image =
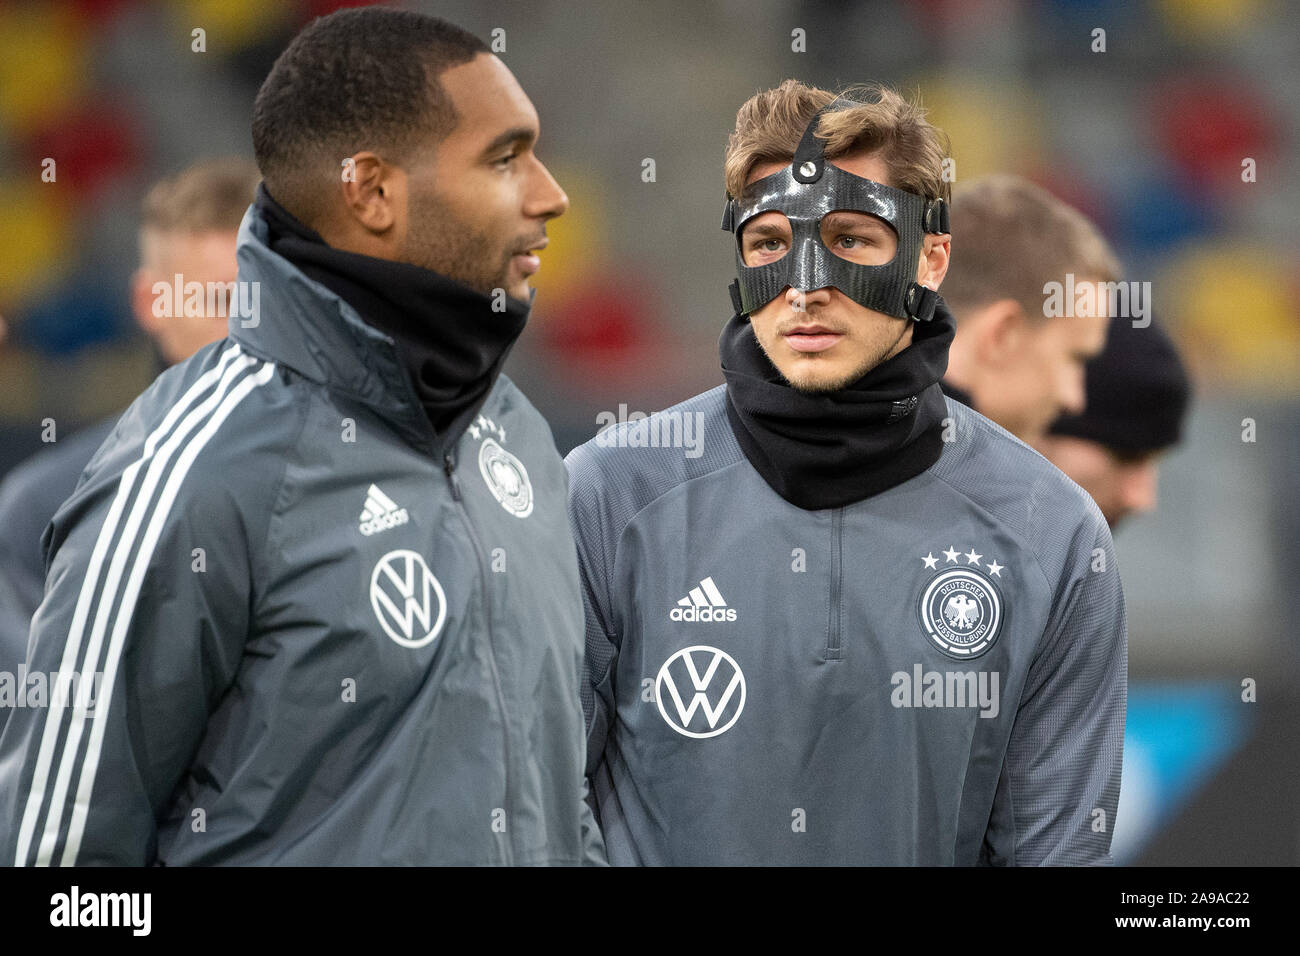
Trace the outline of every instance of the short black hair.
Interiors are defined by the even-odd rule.
[[[256,160],[269,193],[290,211],[309,224],[316,220],[326,200],[323,184],[339,177],[343,159],[367,148],[400,165],[419,142],[443,139],[456,125],[457,114],[438,78],[444,71],[491,50],[478,37],[442,19],[425,14],[382,7],[342,10],[314,20],[298,33],[275,62],[258,93],[253,106],[252,135]]]

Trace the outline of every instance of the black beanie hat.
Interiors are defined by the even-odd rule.
[[[1144,327],[1133,327],[1133,318],[1117,317],[1111,319],[1105,350],[1085,366],[1086,404],[1083,414],[1062,416],[1050,428],[1052,434],[1089,439],[1124,454],[1139,454],[1159,450],[1179,442],[1191,392],[1190,380],[1172,340],[1154,320]]]

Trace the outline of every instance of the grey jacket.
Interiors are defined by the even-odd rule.
[[[230,336],[163,374],[126,412],[45,534],[48,577],[30,637],[28,671],[82,676],[83,693],[15,709],[0,739],[0,845],[5,863],[124,864],[578,864],[604,853],[584,798],[581,708],[582,614],[576,561],[565,508],[566,476],[546,423],[508,378],[498,379],[474,423],[448,448],[434,434],[389,338],[364,323],[352,308],[265,247],[265,224],[250,211],[238,237],[240,280],[260,283],[260,320],[230,319]]]
[[[977,413],[951,400],[943,456],[928,471],[883,493],[837,510],[805,511],[777,496],[748,462],[731,434],[721,386],[641,421],[615,426],[569,454],[570,507],[578,542],[587,615],[588,770],[611,864],[1107,864],[1118,799],[1126,702],[1127,640],[1122,591],[1108,529],[1095,503],[1041,456]]]

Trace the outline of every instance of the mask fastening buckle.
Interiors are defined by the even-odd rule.
[[[932,320],[939,300],[939,293],[913,281],[909,286],[906,296],[906,311],[910,318],[918,322],[928,322]]]
[[[738,314],[743,314],[743,305],[741,296],[739,280],[734,278],[728,288],[735,312]]]
[[[815,183],[821,178],[824,168],[824,144],[815,137],[814,131],[821,116],[820,111],[810,122],[801,139],[792,161],[793,176],[796,181],[805,184]]]
[[[950,231],[949,222],[949,211],[947,202],[941,198],[928,201],[923,216],[923,227],[925,232],[933,234],[946,234]]]
[[[796,149],[792,162],[793,177],[798,183],[808,184],[817,182],[823,174],[825,162],[824,151],[824,142],[816,137],[815,133],[822,115],[828,112],[834,112],[854,106],[855,102],[840,96],[818,111],[809,122]]]

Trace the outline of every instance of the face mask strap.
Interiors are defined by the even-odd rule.
[[[918,322],[928,322],[933,320],[940,293],[914,282],[908,288],[905,303],[905,309],[909,317]],[[926,234],[947,234],[950,228],[948,203],[942,198],[927,200],[921,226]]]
[[[796,149],[792,163],[793,179],[805,185],[819,181],[825,169],[824,141],[816,136],[816,130],[823,114],[848,108],[860,104],[841,96],[818,111],[809,122]],[[725,203],[721,227],[724,231],[735,232],[735,200],[729,195]]]
[[[841,96],[818,111],[809,122],[801,138],[792,162],[793,175],[796,181],[805,184],[815,183],[821,178],[825,165],[825,141],[815,134],[822,116],[827,113],[849,108],[858,104]]]
[[[949,232],[949,207],[947,202],[942,198],[927,200],[922,224],[925,232],[932,234],[945,234]]]
[[[737,314],[741,314],[744,312],[739,279],[732,280],[728,288],[734,309]]]
[[[938,292],[913,281],[909,286],[905,302],[905,309],[910,319],[919,322],[929,322],[934,318],[935,310],[940,297]]]

